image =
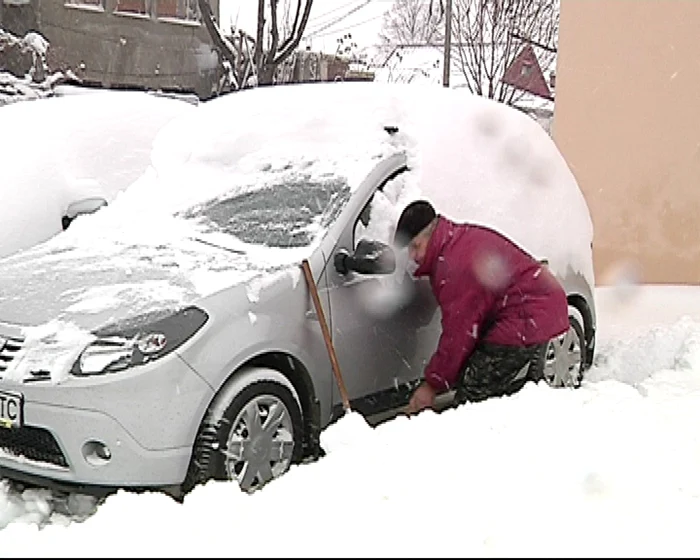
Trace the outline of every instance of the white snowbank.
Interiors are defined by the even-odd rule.
[[[535,556],[539,557],[630,556],[695,556],[700,550],[695,525],[700,513],[700,443],[695,422],[700,406],[699,347],[680,349],[678,340],[694,341],[700,333],[700,298],[697,290],[645,286],[639,289],[641,306],[623,303],[610,288],[598,289],[603,325],[638,326],[641,337],[630,337],[623,331],[601,341],[608,365],[595,366],[581,389],[565,390],[530,384],[514,397],[495,399],[438,414],[426,412],[410,419],[401,417],[373,429],[355,411],[345,415],[321,435],[327,455],[316,463],[297,466],[253,495],[242,493],[234,483],[212,482],[193,491],[181,506],[164,495],[118,493],[96,508],[94,501],[74,494],[66,504],[54,494],[0,486],[0,525],[5,555],[93,556],[108,541],[110,555],[230,555],[233,541],[238,556],[260,556],[260,542],[268,556],[321,557],[340,545],[340,556]],[[670,358],[648,369],[646,378],[630,385],[640,362],[623,359],[633,352],[651,362],[660,354]],[[664,320],[649,319],[645,312],[659,304],[667,307]],[[270,511],[278,514],[271,530]],[[649,329],[657,329],[658,335],[648,338]]]

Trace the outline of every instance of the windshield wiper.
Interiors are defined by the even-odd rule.
[[[245,251],[226,247],[201,239],[202,238],[191,237],[190,239],[204,244],[230,252],[236,254],[242,255],[246,254]]]

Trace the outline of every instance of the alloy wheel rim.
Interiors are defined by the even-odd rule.
[[[226,470],[230,479],[238,482],[243,491],[252,492],[284,473],[291,464],[294,446],[294,429],[290,413],[283,401],[274,395],[260,395],[249,401],[238,414],[233,423],[224,453],[226,460]]]
[[[548,384],[554,387],[579,387],[581,379],[582,354],[580,340],[577,332],[572,325],[569,330],[562,336],[553,340],[548,344],[545,362],[544,377]]]

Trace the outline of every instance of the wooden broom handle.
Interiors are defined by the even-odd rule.
[[[341,397],[345,411],[350,411],[349,397],[342,377],[339,365],[323,310],[321,304],[317,288],[308,260],[304,259],[302,262],[302,268],[311,294],[321,327],[324,339],[331,363],[334,375],[340,391]]]

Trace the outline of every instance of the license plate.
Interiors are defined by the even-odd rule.
[[[13,393],[0,391],[0,428],[18,428],[22,426],[23,422],[23,395],[17,393]]]

